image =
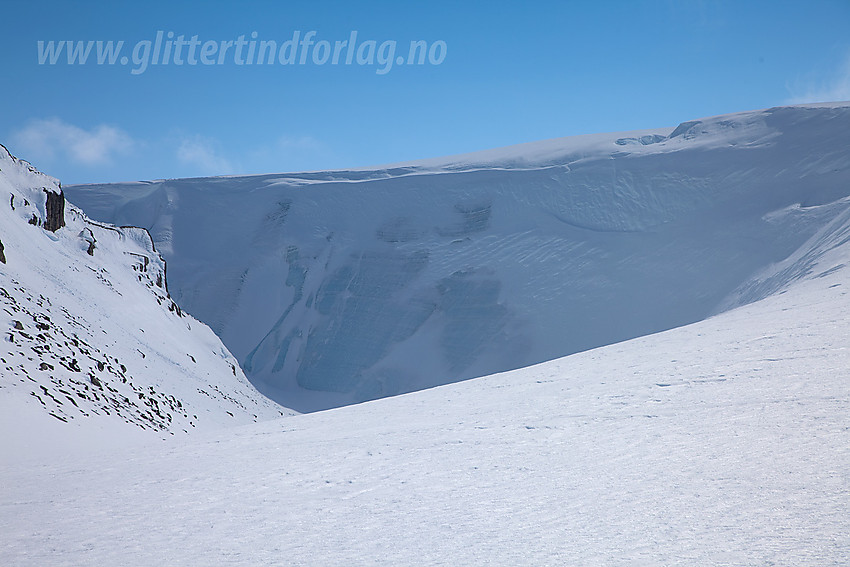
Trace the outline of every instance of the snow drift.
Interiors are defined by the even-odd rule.
[[[391,395],[511,369],[701,320],[713,313],[775,293],[806,271],[804,243],[830,225],[840,234],[850,188],[850,105],[828,104],[769,109],[686,122],[673,129],[565,138],[457,157],[422,161],[375,169],[193,179],[69,187],[65,191],[95,219],[146,227],[169,263],[170,291],[179,305],[211,326],[240,362],[250,380],[264,392],[297,409],[314,409]],[[768,276],[767,272],[796,253],[802,260]]]

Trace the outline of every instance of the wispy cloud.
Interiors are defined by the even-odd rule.
[[[98,166],[110,163],[114,156],[128,153],[137,143],[125,132],[119,128],[103,124],[88,130],[66,122],[58,118],[32,120],[21,129],[12,134],[14,145],[31,161],[51,161],[57,157],[83,166]]]
[[[280,136],[245,144],[174,128],[154,138],[146,139],[132,135],[115,125],[80,126],[55,117],[30,120],[8,134],[9,149],[16,155],[31,162],[37,167],[70,183],[115,180],[264,173],[317,168],[326,162],[329,149],[315,138],[308,136]]]
[[[295,169],[309,169],[312,165],[329,153],[329,149],[321,142],[312,136],[280,136],[270,142],[245,151],[245,158],[253,171],[264,172],[274,172]]]
[[[219,144],[216,140],[198,135],[183,138],[177,150],[177,157],[180,162],[198,169],[198,175],[224,175],[234,173],[236,169],[231,160],[224,156]]]
[[[812,103],[817,102],[850,101],[850,54],[848,54],[843,63],[834,75],[828,79],[816,81],[810,80],[787,86],[791,96],[786,102],[790,104]]]

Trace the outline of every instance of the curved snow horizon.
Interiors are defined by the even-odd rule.
[[[95,219],[146,227],[169,264],[170,290],[180,306],[212,327],[239,361],[252,383],[279,403],[305,412],[412,391],[520,367],[698,321],[731,307],[774,293],[806,271],[805,266],[772,277],[770,284],[756,285],[753,280],[801,250],[808,240],[838,219],[850,194],[850,102],[775,108],[687,121],[674,128],[558,139],[471,154],[372,169],[187,179],[67,187],[68,196]]]

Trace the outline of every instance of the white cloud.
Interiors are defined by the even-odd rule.
[[[57,118],[31,120],[23,129],[11,134],[15,145],[31,161],[48,161],[58,156],[80,165],[91,166],[108,164],[115,155],[128,153],[136,143],[126,132],[116,127],[102,124],[88,130],[84,129]]]
[[[233,173],[235,169],[231,161],[222,155],[218,144],[215,140],[196,135],[182,139],[177,151],[177,158],[181,163],[198,168],[201,175],[224,175]]]
[[[792,96],[785,102],[791,104],[843,101],[850,101],[850,56],[849,54],[833,78],[826,81],[809,81],[787,87]]]
[[[266,143],[241,145],[174,128],[153,139],[136,138],[116,126],[105,124],[84,128],[55,117],[30,120],[19,129],[10,133],[10,151],[45,171],[77,182],[90,181],[93,175],[108,176],[122,179],[227,175],[242,173],[264,173],[294,169],[308,169],[328,152],[323,144],[314,138],[307,136],[279,136]]]

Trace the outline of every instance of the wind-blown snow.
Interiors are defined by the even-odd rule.
[[[842,566],[850,563],[850,336],[847,262],[850,258],[847,243],[820,254],[811,275],[798,280],[780,294],[686,327],[582,353],[529,368],[355,406],[257,424],[186,442],[30,464],[4,461],[0,467],[0,563],[7,565],[607,565]]]
[[[59,213],[51,222],[47,204],[49,195],[61,202],[59,182],[38,172],[26,162],[15,159],[0,145],[0,240],[3,250],[0,269],[0,450],[7,460],[20,453],[74,450],[78,444],[125,443],[135,430],[171,434],[202,428],[241,424],[284,414],[248,383],[235,360],[209,328],[181,311],[166,291],[165,264],[144,229],[119,227],[93,222],[69,202],[64,204],[64,226],[57,228]]]
[[[170,288],[178,304],[211,326],[239,360],[250,381],[285,405],[309,410],[405,392],[518,367],[693,322],[742,301],[757,299],[793,280],[800,265],[753,288],[749,279],[789,257],[846,209],[850,181],[850,105],[834,104],[778,108],[685,122],[677,128],[568,138],[456,157],[371,169],[70,187],[67,192],[95,218],[147,227],[169,263]]]

